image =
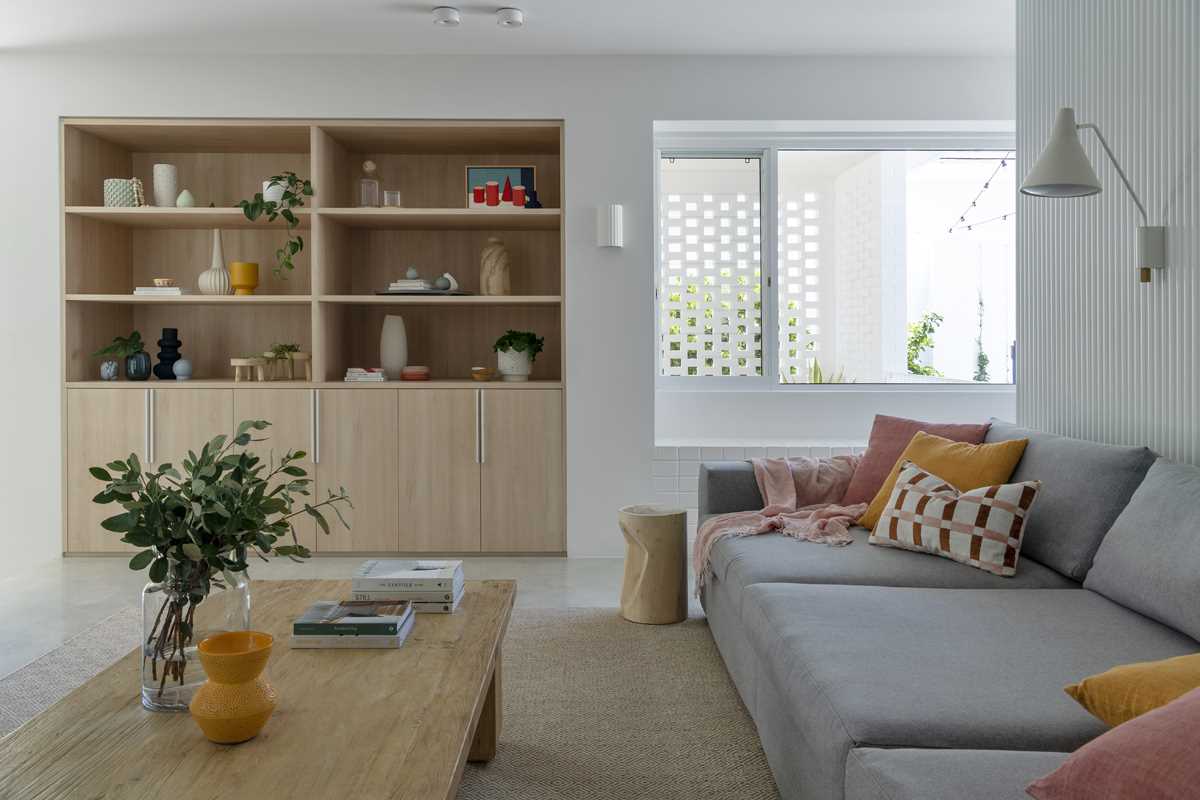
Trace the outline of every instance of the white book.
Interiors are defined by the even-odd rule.
[[[358,601],[385,602],[436,603],[454,602],[455,597],[453,588],[444,590],[398,590],[394,589],[373,591],[352,591],[352,599]]]
[[[352,576],[352,592],[375,592],[389,590],[418,591],[446,591],[459,592],[464,582],[463,564],[461,560],[444,561],[429,560],[375,559],[363,562]]]
[[[404,643],[414,624],[414,617],[410,615],[396,635],[380,636],[351,636],[347,635],[317,636],[290,636],[290,645],[292,649],[398,649]]]
[[[166,296],[175,296],[182,295],[189,292],[179,287],[135,287],[134,294],[139,295]]]
[[[456,611],[466,588],[459,588],[455,593],[452,601],[448,602],[412,602],[411,606],[416,613],[439,613],[448,614]]]

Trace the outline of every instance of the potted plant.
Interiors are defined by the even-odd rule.
[[[242,421],[231,438],[220,434],[183,458],[180,469],[169,463],[144,468],[135,454],[89,469],[92,476],[106,484],[93,502],[119,505],[123,511],[102,521],[102,528],[121,535],[121,541],[140,549],[128,563],[132,570],[148,569],[150,581],[143,590],[142,703],[149,709],[183,710],[205,677],[194,648],[209,633],[249,628],[249,591],[246,577],[249,557],[285,556],[297,560],[310,557],[311,552],[297,541],[292,519],[300,515],[311,516],[326,535],[331,531],[321,509],[331,509],[348,529],[338,505],[351,505],[345,488],[330,492],[322,503],[308,502],[312,482],[300,464],[304,451],[288,451],[276,462],[273,453],[267,463],[246,446],[263,440],[252,435],[270,426],[265,420]],[[224,608],[217,599],[210,596],[218,590]]]
[[[286,171],[268,179],[264,184],[264,192],[256,193],[253,199],[240,201],[237,205],[251,222],[264,215],[271,223],[281,216],[286,222],[287,242],[275,252],[277,263],[273,270],[275,276],[284,277],[284,270],[294,270],[293,258],[303,250],[304,244],[302,237],[295,233],[300,221],[295,213],[296,209],[304,206],[304,198],[313,196],[314,191],[310,181],[301,179],[294,172]],[[265,192],[271,199],[263,198]]]
[[[273,343],[270,349],[263,353],[263,357],[268,359],[273,367],[273,374],[272,379],[294,379],[295,375],[294,368],[294,361],[301,356],[307,358],[308,354],[301,354],[299,345],[295,343]]]
[[[498,355],[498,369],[504,381],[526,381],[532,370],[532,365],[538,353],[542,352],[544,339],[532,332],[524,331],[516,331],[510,329],[494,343],[493,349]]]
[[[151,372],[151,357],[145,350],[140,332],[134,329],[128,337],[116,336],[110,344],[94,352],[92,356],[112,356],[116,358],[104,360],[101,365],[101,377],[105,380],[115,380],[117,371],[117,359],[124,359],[127,379],[135,381],[148,380]]]

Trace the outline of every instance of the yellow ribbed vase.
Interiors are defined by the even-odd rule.
[[[218,634],[205,639],[196,647],[208,679],[197,691],[189,706],[191,715],[208,739],[218,744],[233,744],[249,740],[261,731],[276,707],[277,693],[261,674],[269,659],[273,644],[273,637],[267,633],[252,631],[236,631]]]
[[[259,264],[255,262],[247,262],[235,261],[230,263],[229,268],[232,286],[236,295],[252,295],[259,282]]]

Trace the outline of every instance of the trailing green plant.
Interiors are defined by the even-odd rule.
[[[294,270],[293,258],[303,250],[304,244],[303,238],[294,232],[300,223],[294,209],[304,207],[304,198],[313,196],[314,191],[310,181],[298,177],[296,173],[289,171],[268,178],[268,188],[279,186],[283,187],[282,198],[278,201],[265,200],[262,192],[256,193],[253,199],[240,201],[237,206],[242,209],[246,218],[253,221],[264,215],[271,223],[282,216],[286,224],[287,240],[284,245],[275,252],[277,262],[273,270],[274,274],[282,277],[285,270]]]
[[[271,424],[263,420],[242,421],[232,437],[219,435],[201,446],[199,453],[190,450],[178,469],[169,462],[154,468],[142,465],[136,454],[89,469],[92,476],[106,485],[92,500],[97,504],[118,504],[123,511],[102,521],[101,528],[121,535],[121,541],[140,549],[128,563],[136,572],[147,568],[150,580],[170,586],[145,646],[157,674],[161,660],[160,696],[169,677],[182,684],[187,660],[183,654],[192,641],[194,610],[214,589],[234,585],[237,573],[246,573],[250,557],[284,556],[296,561],[312,555],[298,540],[292,520],[301,514],[312,518],[326,535],[331,531],[322,509],[332,510],[344,527],[349,528],[338,505],[353,506],[344,487],[318,503],[308,502],[312,481],[299,463],[307,455],[302,451],[287,451],[276,464],[273,453],[267,463],[247,447],[266,438],[255,438],[252,433],[265,430]]]
[[[92,356],[111,356],[117,358],[127,358],[144,350],[144,344],[139,331],[135,330],[127,337],[116,336],[110,344],[94,352]]]
[[[538,353],[542,352],[544,339],[531,332],[510,330],[506,331],[504,335],[497,339],[493,346],[493,350],[497,352],[504,351],[528,352],[531,362],[535,360]]]
[[[908,333],[906,349],[907,353],[907,369],[910,374],[941,377],[942,373],[932,367],[921,364],[920,359],[925,350],[932,350],[934,346],[933,336],[937,329],[943,321],[943,317],[935,312],[926,312],[918,322],[908,325]]]
[[[986,382],[990,380],[988,370],[990,359],[984,351],[982,336],[983,332],[984,302],[980,291],[977,296],[977,336],[975,341],[976,347],[976,367],[973,379],[977,382]]]

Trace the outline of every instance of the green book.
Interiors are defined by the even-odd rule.
[[[413,612],[411,603],[404,601],[381,602],[371,601],[319,601],[307,609],[293,624],[293,636],[383,636],[396,635]]]

